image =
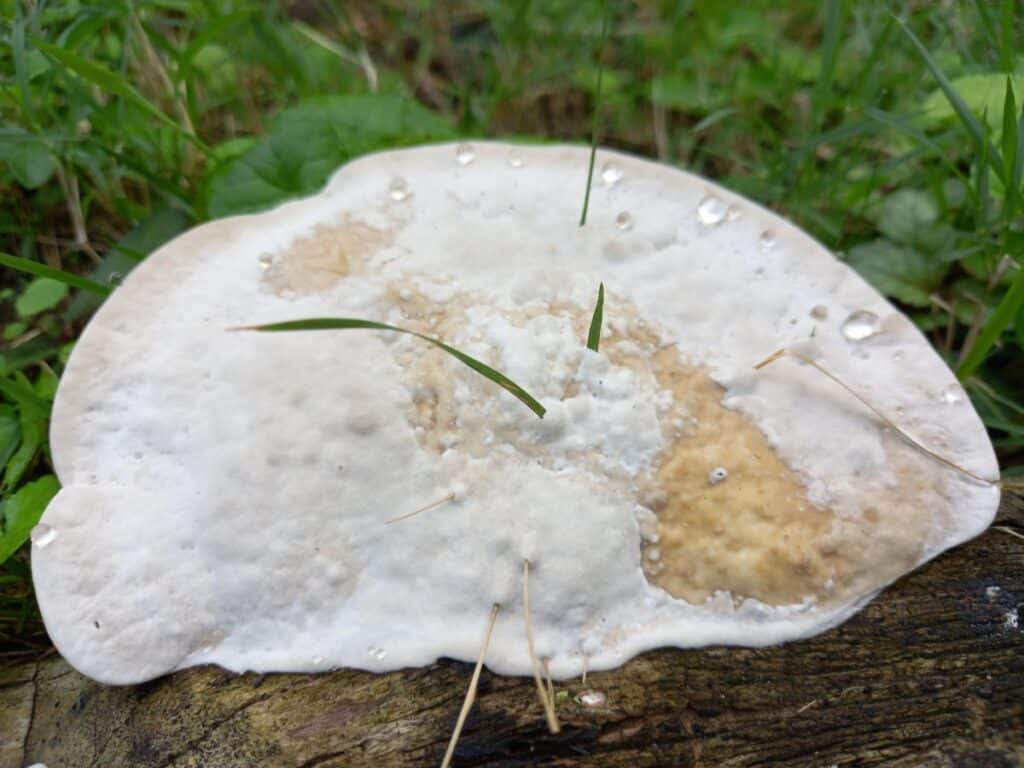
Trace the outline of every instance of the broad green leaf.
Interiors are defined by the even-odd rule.
[[[940,285],[948,267],[942,260],[884,239],[880,239],[855,246],[849,251],[846,261],[881,292],[906,304],[924,307],[929,305],[929,294]]]
[[[42,277],[51,278],[56,281],[64,283],[70,286],[90,291],[104,296],[110,293],[110,288],[74,274],[55,269],[31,260],[0,252],[0,266],[9,268]]]
[[[52,475],[46,475],[18,489],[16,493],[0,502],[0,519],[5,527],[0,538],[0,563],[4,562],[29,539],[32,529],[38,522],[46,507],[61,487],[56,477]]]
[[[200,82],[203,88],[215,95],[230,95],[238,86],[238,67],[235,57],[226,49],[219,45],[211,43],[203,46],[195,53],[192,59],[192,66],[196,74],[200,76]]]
[[[966,75],[952,79],[950,83],[974,115],[983,117],[997,136],[1001,136],[1003,108],[1006,96],[1007,83],[1010,82],[1015,92],[1020,93],[1024,83],[1024,75],[1015,75],[1009,76],[1005,73],[991,73]],[[920,118],[926,126],[933,127],[956,120],[958,116],[956,111],[942,88],[937,88],[922,104]]]
[[[53,279],[44,277],[32,280],[25,288],[14,304],[19,317],[23,318],[30,317],[54,308],[66,297],[69,291],[68,285]]]
[[[136,266],[139,254],[145,256],[159,247],[187,228],[193,221],[184,213],[167,205],[156,209],[119,239],[104,256],[101,264],[94,269],[90,277],[99,285],[113,286]],[[81,293],[73,298],[64,315],[66,321],[76,320],[96,309],[102,301],[97,296]]]
[[[314,318],[308,319],[245,327],[236,329],[269,332],[286,332],[320,330],[364,329],[388,331],[411,335],[427,342],[441,349],[486,378],[499,385],[526,405],[541,419],[547,410],[521,387],[502,373],[439,340],[424,335],[417,332],[378,322],[351,318]]]
[[[208,211],[214,217],[261,210],[288,199],[310,194],[319,190],[333,171],[347,160],[370,151],[452,137],[455,133],[447,122],[414,101],[394,94],[371,94],[327,97],[308,101],[281,113],[272,124],[268,134],[211,183]]]
[[[587,343],[587,348],[595,352],[599,352],[599,346],[603,320],[604,287],[603,289],[603,282],[599,284],[599,289],[595,308],[589,328]]]
[[[7,404],[0,404],[0,467],[5,466],[17,449],[20,442],[20,421],[15,406]]]
[[[15,128],[12,133],[5,136],[0,144],[0,151],[16,182],[25,189],[36,189],[45,184],[53,175],[56,167],[51,152],[43,140]]]
[[[913,189],[899,189],[886,197],[878,210],[876,222],[879,229],[889,239],[902,244],[930,252],[943,250],[953,241],[953,234],[947,225],[938,223],[940,213],[933,196],[929,193]]]

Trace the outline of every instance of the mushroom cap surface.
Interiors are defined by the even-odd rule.
[[[339,169],[321,193],[259,214],[212,221],[177,237],[139,265],[96,313],[71,354],[54,406],[50,446],[62,489],[42,516],[51,533],[32,545],[33,579],[46,626],[59,651],[80,671],[105,683],[134,684],[189,665],[215,663],[236,671],[316,671],[342,666],[380,671],[476,656],[491,604],[502,605],[485,663],[499,673],[530,674],[521,603],[523,559],[530,561],[531,610],[538,651],[557,678],[613,666],[655,646],[765,645],[816,634],[844,620],[894,578],[990,525],[1000,492],[924,455],[836,384],[793,359],[756,371],[753,365],[785,346],[819,362],[923,445],[979,476],[999,477],[987,432],[952,373],[909,320],[820,244],[777,215],[698,176],[625,154],[599,149],[587,225],[578,227],[589,149],[478,142],[425,146],[364,156]],[[366,330],[268,334],[228,332],[232,327],[312,317],[354,317],[392,323],[442,340],[502,371],[546,405],[545,418],[443,352],[413,337]],[[605,284],[604,328],[598,353],[585,347],[599,282]]]

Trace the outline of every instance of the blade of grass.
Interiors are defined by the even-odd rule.
[[[946,97],[957,116],[974,141],[981,145],[987,145],[987,156],[994,172],[1004,182],[1002,161],[998,150],[992,145],[982,124],[974,114],[941,69],[926,47],[901,18],[894,17],[916,49]]]
[[[991,349],[1003,332],[1015,318],[1018,311],[1024,304],[1024,269],[1021,269],[1008,290],[980,331],[974,343],[957,369],[957,375],[960,381],[970,377],[984,361]]]
[[[827,103],[833,80],[839,46],[842,17],[842,0],[825,0],[825,18],[821,65],[815,89],[814,100],[814,114],[816,127],[820,128],[827,110]]]
[[[595,162],[598,137],[600,109],[601,89],[604,69],[603,60],[603,55],[608,32],[609,16],[609,5],[608,0],[604,0],[601,36],[598,55],[598,73],[594,103],[592,124],[591,147],[584,199],[579,226],[585,226],[587,216]]]
[[[103,65],[80,56],[73,52],[34,38],[33,45],[48,56],[60,63],[67,69],[111,94],[119,96],[174,129],[182,136],[207,154],[211,151],[204,143],[154,105],[119,75]]]
[[[6,267],[40,277],[50,278],[70,286],[105,296],[111,294],[111,288],[83,277],[46,266],[37,262],[0,252],[0,266]]]
[[[1002,72],[1013,73],[1015,10],[1016,0],[1003,0],[1001,8],[999,51],[999,65]]]
[[[1013,183],[1017,161],[1018,129],[1016,103],[1011,78],[1007,75],[1006,82],[1006,91],[1004,101],[1002,142],[1003,154],[1004,176],[1008,183],[1003,210],[1005,220],[1009,222],[1013,220],[1018,200],[1018,196]]]
[[[284,332],[301,331],[358,329],[381,330],[407,334],[425,341],[443,350],[470,368],[503,388],[530,408],[541,419],[547,411],[540,403],[516,383],[500,372],[441,341],[410,330],[382,323],[352,318],[313,318],[308,319],[242,327],[232,330],[244,330],[266,332]]]
[[[599,347],[603,318],[604,289],[602,281],[599,286],[597,301],[589,328],[587,343],[587,348],[595,352],[599,352]]]

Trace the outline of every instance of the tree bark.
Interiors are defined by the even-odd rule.
[[[766,649],[715,648],[651,652],[614,671],[556,685],[562,734],[548,734],[532,681],[483,674],[478,698],[456,752],[454,766],[627,766],[841,768],[852,766],[892,766],[898,768],[1012,768],[1024,765],[1024,636],[1018,614],[1024,607],[1024,540],[1004,531],[993,530],[900,580],[850,622],[814,639]],[[469,681],[471,665],[449,662],[382,675],[346,670],[321,675],[232,675],[216,668],[192,669],[134,688],[108,688],[82,677],[59,658],[13,665],[0,672],[0,768],[18,768],[39,761],[51,768],[225,768],[263,766],[426,766],[439,764]],[[604,693],[605,704],[588,707],[577,698],[584,690]]]

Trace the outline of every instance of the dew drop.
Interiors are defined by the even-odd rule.
[[[455,158],[458,165],[462,166],[466,166],[470,164],[475,160],[476,156],[474,147],[470,144],[464,143],[458,145],[456,148]]]
[[[850,314],[841,327],[842,334],[851,341],[860,341],[868,339],[880,333],[881,329],[880,321],[877,315],[869,311],[859,310]]]
[[[648,549],[645,554],[647,558],[653,562],[660,560],[661,554],[658,548],[653,547]]]
[[[268,253],[262,253],[258,258],[259,267],[263,270],[268,270],[272,266],[273,262],[273,258],[272,254]]]
[[[401,178],[394,178],[389,185],[389,194],[392,199],[396,201],[405,201],[411,194],[407,182]]]
[[[729,221],[734,221],[739,219],[742,213],[741,209],[736,204],[730,204],[726,209],[726,219]]]
[[[607,697],[602,691],[584,691],[576,697],[576,701],[580,704],[587,707],[600,707],[606,705]]]
[[[622,180],[624,174],[620,166],[615,161],[609,161],[604,164],[601,170],[600,175],[602,181],[605,186],[612,187]]]
[[[115,271],[108,274],[107,280],[108,284],[115,287],[120,285],[124,281],[124,276],[120,271]]]
[[[777,240],[775,233],[770,230],[764,230],[759,237],[759,246],[762,252],[769,252],[776,246]]]
[[[823,305],[816,305],[811,309],[810,314],[813,319],[821,321],[827,320],[828,316],[828,308]]]
[[[699,202],[697,208],[697,213],[699,221],[706,226],[714,226],[719,224],[726,218],[727,212],[727,208],[721,199],[713,195],[708,195]]]
[[[525,162],[522,152],[516,148],[509,151],[507,158],[507,164],[513,168],[522,168]]]
[[[954,384],[945,388],[942,393],[942,399],[946,404],[953,405],[962,401],[964,396],[963,389],[959,386]]]
[[[728,476],[728,472],[726,468],[719,466],[712,469],[708,476],[708,482],[712,485],[716,485],[725,480]]]
[[[630,213],[623,211],[616,216],[615,223],[617,229],[624,231],[632,229],[633,225],[633,218]]]
[[[318,655],[312,658],[312,664],[317,666],[321,664],[323,661],[323,657]]]
[[[386,657],[387,653],[385,649],[375,646],[368,647],[368,654],[374,658],[378,660],[382,660]]]
[[[33,527],[30,534],[31,541],[37,548],[42,549],[49,545],[57,537],[58,531],[45,523],[40,523]]]

